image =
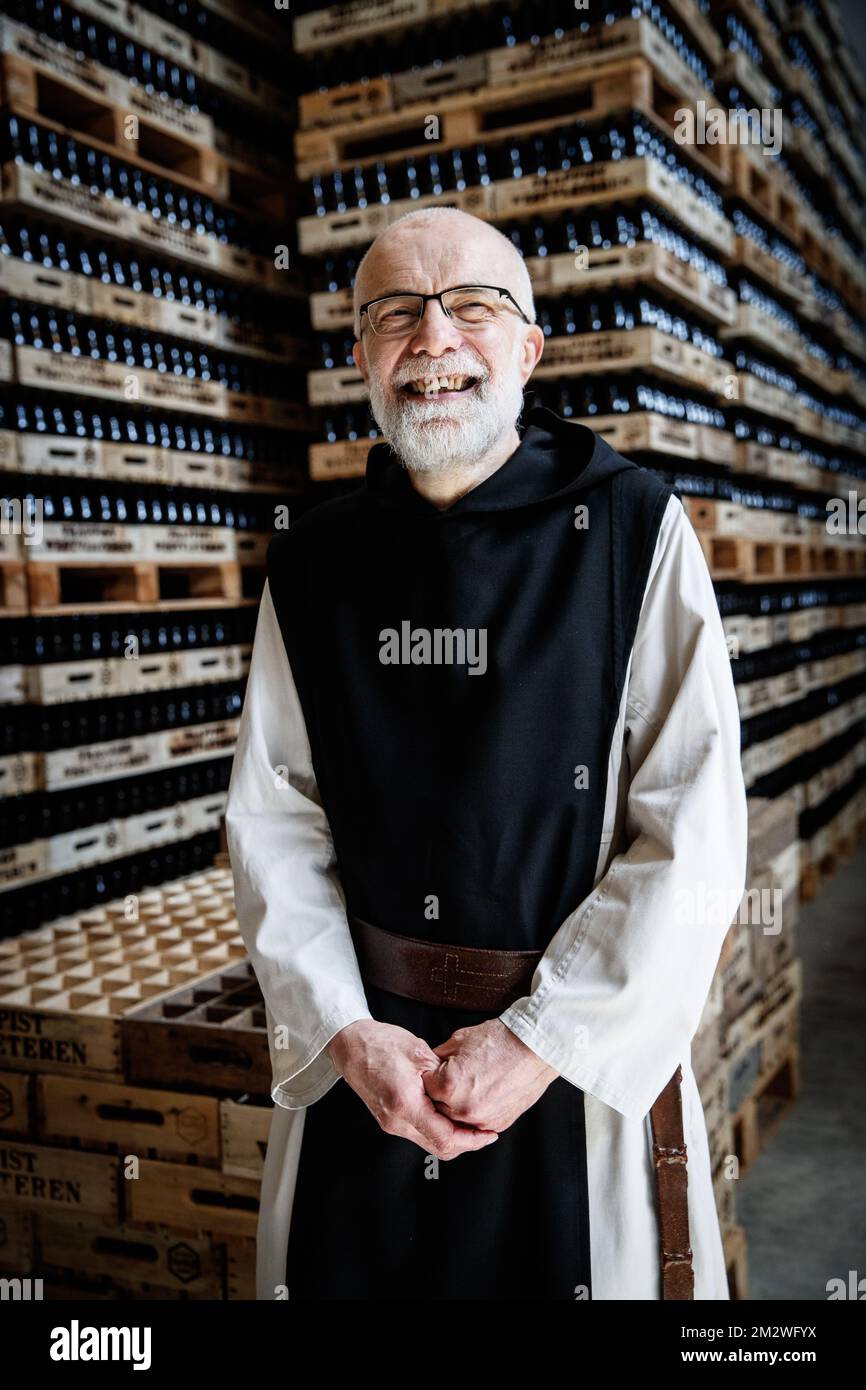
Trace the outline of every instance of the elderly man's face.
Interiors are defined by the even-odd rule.
[[[361,321],[361,341],[356,343],[352,354],[367,384],[374,418],[407,468],[430,471],[476,462],[513,428],[522,407],[524,385],[540,355],[544,337],[537,325],[528,326],[509,300],[497,319],[468,328],[452,321],[436,301],[428,301],[420,323],[414,331],[393,338],[376,335],[364,315]],[[509,256],[481,229],[464,231],[455,218],[455,226],[418,229],[384,238],[367,260],[360,289],[361,302],[401,290],[431,293],[466,284],[487,284],[508,289],[525,313],[528,309]],[[433,391],[436,379],[455,376],[470,378],[462,390]]]

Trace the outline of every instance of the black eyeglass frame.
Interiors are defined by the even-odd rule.
[[[423,300],[422,309],[415,326],[416,330],[421,323],[426,307],[426,303],[431,300],[438,300],[442,310],[449,318],[454,317],[442,301],[442,296],[457,290],[477,288],[493,290],[510,301],[527,324],[533,323],[520,307],[515,298],[506,288],[472,282],[467,284],[453,286],[437,293],[425,294],[413,291],[399,291],[378,297],[361,305],[359,309],[359,320],[367,313],[367,321],[372,331],[377,334],[368,312],[371,305],[390,299],[403,296],[411,296]],[[400,336],[398,335],[380,335],[376,336]]]

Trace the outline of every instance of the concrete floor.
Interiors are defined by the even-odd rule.
[[[750,1300],[827,1300],[826,1282],[835,1276],[848,1280],[850,1269],[866,1280],[866,847],[862,847],[810,904],[800,904],[799,950],[803,963],[803,994],[801,1010],[801,1093],[798,1101],[738,1186],[737,1219],[745,1228],[748,1242],[749,1294]],[[866,1297],[865,1281],[859,1297]]]

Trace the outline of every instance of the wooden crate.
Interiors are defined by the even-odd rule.
[[[3,991],[0,995],[0,1052],[5,1066],[16,1070],[32,1071],[48,1069],[63,1073],[90,1076],[102,1074],[121,1075],[120,1033],[116,1019],[72,1012],[73,990],[60,990],[53,984],[46,985],[31,984]],[[62,1001],[58,1009],[52,1007],[53,1001]],[[46,1007],[40,1007],[40,1000],[45,1000]]]
[[[721,391],[724,377],[731,369],[729,364],[654,328],[643,327],[630,330],[618,330],[551,337],[546,340],[544,355],[534,374],[539,379],[619,370],[645,372],[679,383],[686,382],[708,391]]]
[[[72,1218],[40,1213],[36,1218],[36,1247],[39,1267],[49,1279],[58,1272],[80,1274],[124,1288],[136,1297],[152,1288],[182,1291],[185,1297],[219,1299],[225,1295],[224,1253],[207,1237],[175,1233],[163,1227],[145,1230],[123,1225],[108,1227],[93,1219]]]
[[[256,1238],[261,1183],[257,1179],[233,1177],[208,1169],[143,1160],[140,1165],[138,1178],[125,1183],[125,1199],[128,1224],[133,1225],[154,1223],[170,1227],[175,1232],[190,1231],[218,1236]]]
[[[254,1104],[243,1098],[238,1101],[227,1099],[220,1102],[221,1162],[222,1172],[232,1176],[245,1176],[262,1179],[273,1111],[273,1105]]]
[[[218,868],[201,875],[195,875],[57,921],[0,942],[0,1057],[5,1070],[94,1078],[123,1077],[119,1018],[129,1009],[213,973],[214,968],[246,955],[233,913],[231,872]]]
[[[252,1239],[231,1239],[225,1243],[226,1273],[226,1297],[232,1301],[252,1301],[256,1299],[256,1241]]]
[[[310,54],[337,44],[344,45],[395,32],[406,27],[419,25],[434,11],[430,0],[358,0],[347,13],[340,6],[321,8],[299,16],[293,20],[293,36],[295,52]],[[448,8],[458,9],[470,7],[464,4],[454,4]],[[446,6],[437,6],[437,12],[446,10]]]
[[[247,1092],[264,1096],[270,1095],[272,1079],[264,1006],[251,965],[245,961],[151,1005],[132,1011],[123,1021],[123,1041],[128,1080],[141,1084],[199,1088],[224,1092]]]
[[[82,1148],[95,1152],[108,1152],[171,1161],[192,1162],[217,1168],[221,1159],[219,1103],[216,1098],[134,1087],[126,1084],[43,1075],[37,1076],[38,1133],[41,1142]]]
[[[0,1139],[12,1138],[29,1139],[37,1139],[36,1121],[34,1105],[34,1077],[26,1072],[2,1071],[0,1075]]]
[[[34,1267],[33,1213],[23,1208],[19,1208],[0,1200],[0,1269],[25,1277]]]
[[[5,1209],[18,1207],[46,1211],[85,1212],[99,1216],[114,1225],[120,1220],[122,1196],[120,1188],[119,1159],[105,1155],[71,1151],[9,1139],[0,1148],[0,1186]]]

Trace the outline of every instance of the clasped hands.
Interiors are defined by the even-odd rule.
[[[384,1132],[411,1140],[429,1154],[444,1160],[488,1146],[540,1097],[559,1073],[536,1054],[498,1018],[460,1029],[435,1048],[403,1027],[366,1019],[348,1025],[332,1038],[326,1049],[338,1071],[366,1105]]]

